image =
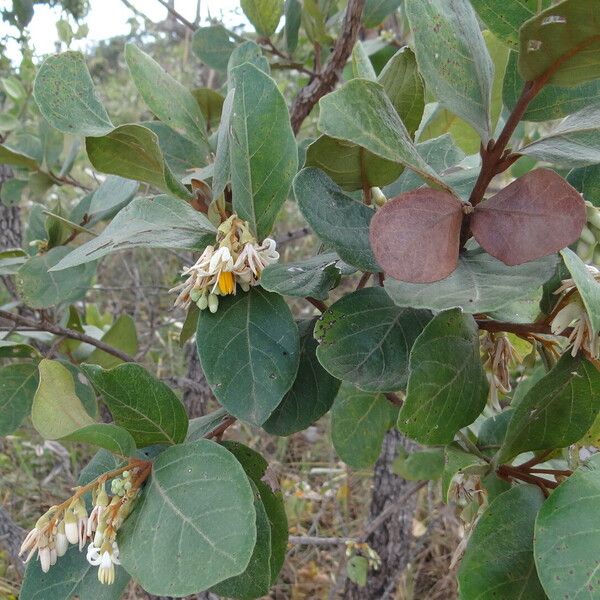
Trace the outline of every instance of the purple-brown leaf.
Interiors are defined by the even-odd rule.
[[[448,193],[428,188],[422,188],[402,194],[386,203],[381,209],[377,211],[370,224],[370,243],[377,261],[386,274],[396,279],[412,283],[428,283],[444,279],[456,269],[458,259],[460,230],[462,221],[462,205],[460,201]]]
[[[471,226],[474,237],[483,249],[509,266],[525,263],[556,252],[569,245],[578,239],[586,221],[585,204],[579,193],[561,177],[552,170],[541,168],[530,172],[515,181],[490,199],[478,205],[472,217]]]

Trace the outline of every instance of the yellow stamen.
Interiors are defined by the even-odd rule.
[[[234,294],[235,286],[234,278],[232,273],[228,271],[225,271],[220,273],[218,280],[218,288],[222,295]]]

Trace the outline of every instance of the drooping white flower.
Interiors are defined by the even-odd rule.
[[[110,585],[115,581],[115,570],[114,565],[120,565],[119,554],[119,550],[116,542],[104,542],[99,549],[94,543],[90,543],[87,550],[87,560],[93,566],[99,566],[98,578],[101,583]]]

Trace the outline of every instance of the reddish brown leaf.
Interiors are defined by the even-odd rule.
[[[525,263],[556,252],[577,240],[586,222],[585,204],[579,193],[561,177],[552,170],[541,168],[530,172],[515,181],[491,198],[476,207],[472,219],[471,226],[474,237],[483,249],[509,266]]]
[[[452,273],[457,265],[459,249],[459,237],[462,219],[462,205],[460,201],[448,193],[428,188],[423,188],[407,192],[391,200],[377,211],[370,224],[370,243],[377,261],[387,275],[399,280],[414,283],[428,283],[443,279]]]

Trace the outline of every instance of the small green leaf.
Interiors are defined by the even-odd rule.
[[[224,100],[224,96],[215,90],[208,88],[197,88],[192,90],[193,95],[199,105],[209,129],[217,127],[220,121]]]
[[[291,54],[296,50],[298,43],[298,35],[301,22],[302,8],[302,4],[297,0],[286,0],[284,9],[285,17],[285,37],[287,52]]]
[[[444,467],[444,452],[440,449],[429,449],[425,450],[408,453],[400,453],[394,461],[392,467],[393,472],[407,480],[413,481],[428,480],[436,480],[441,477]]]
[[[401,5],[401,0],[366,0],[362,17],[363,23],[366,28],[375,28],[383,22],[389,14],[396,10]]]
[[[304,297],[308,296],[322,300],[326,299],[329,295],[329,291],[339,283],[341,275],[339,264],[341,260],[335,253],[324,253],[311,258],[291,263],[277,263],[269,266],[262,272],[260,283],[264,289],[283,295],[298,297]]]
[[[29,358],[33,359],[42,357],[41,356],[40,352],[35,348],[29,344],[12,341],[4,339],[0,339],[0,358]]]
[[[232,51],[236,45],[231,41],[229,32],[221,25],[205,27],[198,28],[192,37],[192,50],[205,65],[220,71],[225,71]]]
[[[499,456],[499,462],[506,462],[522,452],[566,447],[578,441],[586,432],[593,423],[600,409],[600,372],[593,364],[580,356],[573,357],[566,352],[553,369],[533,386],[514,410]]]
[[[252,41],[245,41],[234,49],[229,59],[227,70],[228,78],[233,83],[232,71],[237,67],[247,62],[251,63],[266,74],[270,75],[270,68],[268,60],[264,56],[259,45]]]
[[[193,441],[201,439],[216,428],[228,415],[227,411],[223,408],[218,409],[201,417],[194,418],[190,420],[186,439],[187,442]]]
[[[110,423],[95,423],[83,427],[61,438],[66,441],[79,442],[94,445],[106,449],[111,452],[126,457],[131,456],[135,453],[136,446],[132,437],[126,429]]]
[[[93,420],[86,411],[75,391],[75,385],[70,371],[57,361],[44,359],[38,364],[39,374],[39,384],[34,397],[31,416],[34,427],[45,439],[54,440],[64,437],[83,427],[93,424]]]
[[[86,65],[84,56],[79,52],[65,52],[65,53],[48,57],[39,68],[34,84],[33,94],[41,113],[53,127],[65,133],[86,136],[102,136],[108,134],[114,127],[106,111],[98,97]]]
[[[91,199],[88,214],[93,215],[100,213],[109,213],[121,209],[133,198],[139,187],[138,182],[116,176],[109,175],[105,180],[94,192]]]
[[[458,574],[459,591],[461,599],[472,600],[497,597],[506,600],[542,600],[546,598],[536,572],[533,553],[534,527],[537,514],[544,502],[544,495],[538,487],[530,485],[517,485],[494,499],[478,521],[470,537]]]
[[[414,343],[410,356],[408,385],[406,398],[398,418],[398,428],[408,436],[424,444],[446,444],[452,442],[457,431],[475,420],[485,407],[488,391],[488,382],[480,360],[478,329],[473,318],[456,308],[438,314],[429,323]]]
[[[184,199],[191,199],[191,194],[175,177],[168,166],[159,146],[158,137],[154,132],[147,128],[136,124],[130,124],[117,127],[109,133],[101,137],[86,137],[86,148],[88,157],[93,166],[100,171],[111,174],[148,183],[167,193],[171,193]]]
[[[265,37],[269,37],[274,34],[284,11],[284,0],[241,0],[240,4],[242,9],[250,22],[254,27],[259,36]]]
[[[262,426],[269,433],[280,436],[286,436],[305,429],[329,411],[337,394],[341,382],[329,374],[321,365],[316,356],[317,343],[313,335],[315,320],[305,320],[298,323],[300,338],[300,361],[297,375],[292,386],[268,419]]]
[[[349,579],[361,587],[366,586],[369,565],[367,557],[355,555],[349,559],[346,565],[346,571]]]
[[[188,420],[183,405],[170,388],[153,376],[140,365],[133,363],[124,363],[107,371],[95,365],[83,365],[82,370],[103,398],[111,413],[116,424],[127,430],[132,436],[139,448],[155,444],[179,444],[185,439],[188,426]]]
[[[69,254],[70,248],[63,246],[57,246],[46,253],[37,255],[29,259],[18,271],[15,279],[18,291],[24,302],[31,308],[46,308],[62,303],[69,303],[84,297],[90,285],[96,270],[95,263],[90,262],[84,265],[80,265],[57,272],[50,270]]]
[[[451,192],[447,185],[442,182],[437,175],[423,160],[412,143],[410,136],[381,84],[363,79],[353,79],[337,90],[323,97],[319,102],[320,108],[318,127],[321,132],[338,139],[348,141],[360,146],[380,157],[409,167],[418,173],[433,186]]]
[[[197,338],[198,351],[204,373],[217,399],[233,415],[257,425],[264,423],[290,388],[296,376],[299,360],[299,334],[290,311],[282,297],[255,287],[248,292],[221,298],[216,314],[202,310],[198,322]]]
[[[227,185],[231,180],[231,166],[230,133],[233,109],[235,89],[231,89],[228,93],[224,101],[222,112],[221,121],[217,133],[217,145],[215,157],[215,161],[213,165],[212,192],[213,199],[218,199],[222,196]]]
[[[115,321],[107,332],[102,336],[101,340],[113,347],[132,356],[136,354],[138,349],[138,343],[135,322],[131,316],[126,314],[121,314]],[[97,348],[86,358],[86,362],[100,366],[105,369],[109,369],[122,363],[121,359],[98,348]]]
[[[30,156],[25,153],[14,150],[4,145],[0,144],[0,164],[10,165],[12,166],[24,168],[31,171],[35,171],[39,169],[39,165],[36,159]]]
[[[352,51],[351,58],[352,70],[354,77],[375,81],[377,78],[375,71],[363,44],[360,40],[357,40]]]
[[[466,312],[475,314],[493,311],[526,296],[539,287],[554,274],[557,263],[556,255],[552,255],[521,265],[510,267],[495,259],[478,247],[461,254],[457,268],[448,278],[429,284],[415,284],[402,282],[387,278],[384,285],[385,289],[397,305],[442,310],[454,307],[460,307]]]
[[[172,128],[180,132],[193,142],[206,139],[206,123],[199,105],[191,92],[167,73],[158,63],[132,43],[128,43],[125,47],[125,58],[135,84],[140,94],[152,112],[162,121]]]
[[[153,199],[139,197],[130,202],[97,237],[69,252],[62,252],[65,256],[51,273],[93,261],[115,251],[137,247],[183,249],[201,250],[215,238],[216,230],[206,217],[192,208],[186,203],[165,195],[159,195]]]
[[[490,470],[488,464],[482,459],[470,453],[466,452],[455,443],[445,446],[444,453],[444,469],[442,475],[442,498],[445,503],[450,503],[454,480],[458,475],[469,475],[474,474],[482,476]]]
[[[369,225],[374,213],[373,209],[343,193],[341,189],[321,170],[314,168],[305,168],[294,179],[293,187],[300,211],[314,231],[325,243],[331,246],[344,261],[365,271],[376,272],[380,271],[369,245]]]
[[[33,363],[10,364],[0,368],[0,436],[12,434],[21,424],[30,411],[39,381],[37,366]]]
[[[27,187],[28,183],[27,181],[17,179],[13,179],[3,182],[0,188],[0,201],[6,206],[12,206],[20,204],[24,189]]]
[[[241,218],[248,221],[253,231],[260,240],[268,235],[285,200],[297,168],[298,155],[294,135],[291,128],[287,106],[274,80],[250,63],[246,63],[232,70],[233,84],[235,88],[231,121],[229,148],[230,147],[233,208]]]
[[[345,296],[325,311],[317,323],[314,334],[319,343],[316,356],[328,372],[339,379],[350,382],[362,390],[374,392],[387,392],[405,389],[408,378],[408,359],[413,344],[431,318],[430,312],[397,307],[381,287],[373,287],[359,290]]]
[[[490,116],[490,110],[494,68],[479,26],[475,12],[468,0],[407,0],[405,8],[414,36],[415,52],[419,69],[428,90],[440,104],[473,126],[480,134],[484,147],[492,135]]]
[[[600,207],[600,165],[593,165],[591,166],[574,169],[568,174],[567,181],[580,192],[582,193],[585,200],[591,202],[595,207]]]
[[[597,516],[600,509],[600,468],[599,457],[595,455],[557,488],[544,503],[538,514],[535,526],[534,547],[535,563],[540,580],[549,598],[597,598],[600,581],[598,574],[598,557],[600,553],[600,539],[597,533]]]
[[[398,411],[382,394],[374,394],[358,390],[348,383],[343,383],[333,405],[331,416],[331,435],[334,448],[341,459],[350,466],[356,469],[371,467],[376,461],[381,451],[381,446],[386,432],[393,427]]]
[[[207,439],[171,447],[160,454],[153,465],[152,474],[136,507],[119,532],[120,557],[124,567],[148,593],[164,596],[183,596],[200,592],[226,579],[240,574],[246,569],[256,543],[256,512],[254,506],[254,494],[243,467],[228,450]],[[140,548],[151,548],[149,552],[140,552]]]
[[[0,276],[16,274],[21,266],[27,262],[28,254],[23,250],[19,248],[9,249],[0,251]]]

